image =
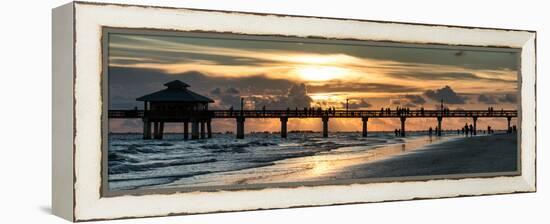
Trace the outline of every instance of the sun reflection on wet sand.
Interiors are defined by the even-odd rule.
[[[381,160],[405,153],[412,152],[434,142],[441,141],[448,139],[457,138],[457,136],[437,137],[420,136],[418,137],[408,138],[405,142],[382,146],[373,147],[370,149],[365,150],[365,146],[354,146],[344,147],[328,152],[320,153],[313,156],[294,158],[278,161],[272,166],[256,168],[248,170],[245,173],[239,172],[234,175],[223,175],[223,184],[247,184],[296,182],[319,181],[338,180],[345,176],[353,176],[353,174],[346,174],[348,168],[353,166]],[[218,178],[217,182],[221,182]]]

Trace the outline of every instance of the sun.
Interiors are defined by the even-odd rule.
[[[316,82],[333,80],[338,79],[345,77],[346,69],[341,68],[333,66],[306,66],[295,69],[295,73],[304,81],[311,81]]]

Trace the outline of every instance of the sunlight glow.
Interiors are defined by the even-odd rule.
[[[295,69],[295,71],[303,81],[326,81],[338,79],[346,77],[347,70],[342,68],[330,66],[306,66]]]

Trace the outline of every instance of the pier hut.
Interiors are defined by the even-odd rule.
[[[211,138],[212,134],[211,123],[212,117],[212,113],[208,111],[208,104],[215,101],[207,97],[203,96],[188,89],[189,85],[178,80],[164,83],[165,89],[137,98],[136,100],[144,102],[144,111],[142,119],[143,123],[143,138],[146,139],[163,139],[164,125],[169,122],[183,123],[184,131],[184,139],[189,139],[189,124],[191,124],[191,139],[207,138]],[[151,136],[151,128],[153,133]]]

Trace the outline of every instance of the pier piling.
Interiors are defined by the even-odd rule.
[[[189,127],[188,123],[190,123],[186,121],[182,122],[184,123],[184,127],[183,125],[184,131],[184,140],[188,140],[189,138],[189,133],[188,131]]]
[[[151,139],[151,122],[147,119],[143,119],[143,129],[144,127],[143,134],[143,139]]]
[[[362,137],[367,137],[367,127],[368,117],[362,117]]]
[[[472,132],[473,130],[473,135],[477,135],[477,119],[479,118],[474,116],[473,119],[473,128]]]
[[[153,122],[153,137],[154,139],[158,139],[159,123],[160,122]]]
[[[405,137],[405,125],[406,117],[402,117],[400,118],[401,124],[401,137]]]
[[[199,138],[199,123],[198,125],[199,121],[195,119],[193,121],[192,119],[191,135],[191,139],[194,140]]]
[[[209,118],[206,122],[207,128],[207,138],[212,138],[212,132],[211,121]]]
[[[205,139],[206,137],[205,122],[206,121],[200,121],[200,137],[201,139]]]
[[[328,136],[328,124],[329,118],[328,116],[324,116],[323,118],[322,116],[323,128],[323,138],[327,138]]]
[[[442,129],[442,116],[438,116],[437,119],[438,123],[437,128],[437,136],[442,136],[441,127]]]
[[[244,139],[244,127],[245,117],[241,116],[240,116],[236,118],[237,127],[237,131],[236,138],[239,139]]]
[[[282,117],[280,118],[281,124],[281,138],[287,138],[287,125],[288,117]]]
[[[511,133],[512,132],[511,129],[512,131],[511,126],[511,121],[512,117],[507,117],[507,133]]]

